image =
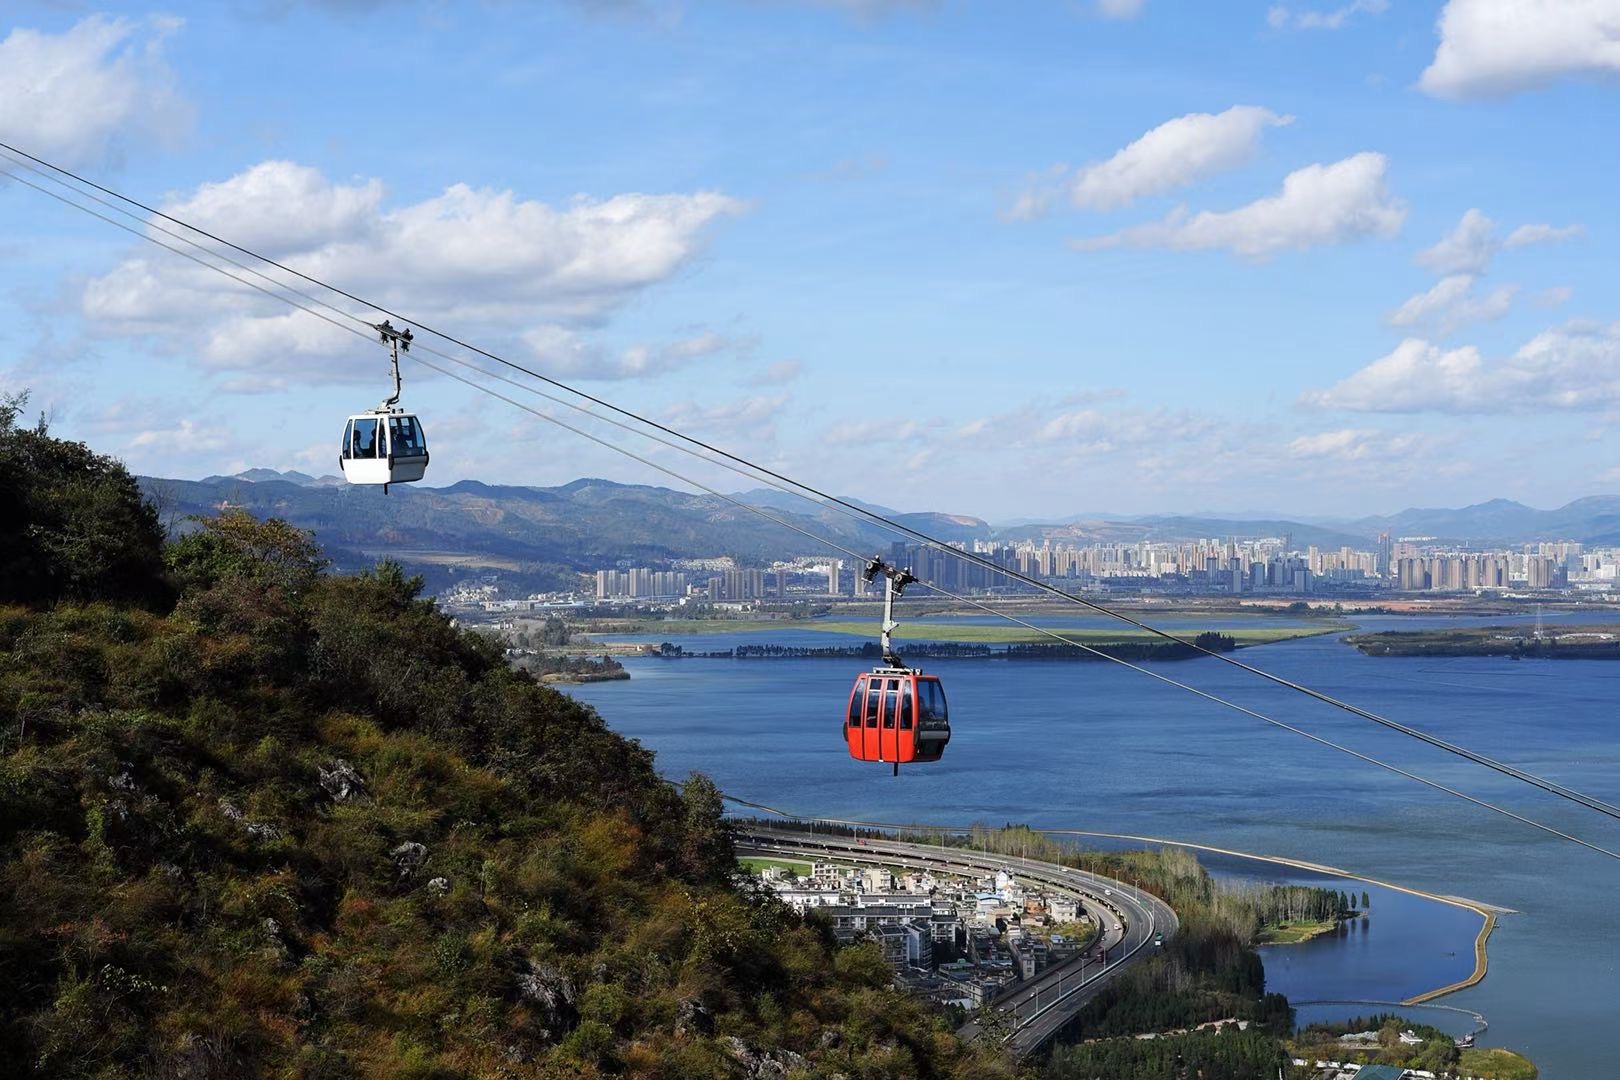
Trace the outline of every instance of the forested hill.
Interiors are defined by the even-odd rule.
[[[740,890],[717,792],[700,777],[678,790],[657,778],[651,753],[613,734],[593,711],[507,668],[496,645],[453,626],[395,566],[359,576],[327,576],[304,532],[234,512],[166,544],[159,515],[120,464],[16,423],[16,407],[0,404],[0,1031],[0,1076],[189,1077],[749,1076],[1006,1076],[1006,1063],[968,1050],[916,1004],[887,988],[888,971],[871,945],[841,951],[777,902]]]

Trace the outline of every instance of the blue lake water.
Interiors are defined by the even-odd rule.
[[[1550,1078],[1620,1074],[1620,1052],[1597,1037],[1620,1004],[1620,864],[1110,663],[941,659],[923,665],[945,678],[954,735],[942,762],[890,772],[848,758],[839,722],[858,661],[628,659],[631,681],[578,686],[574,696],[598,707],[612,727],[654,749],[667,776],[705,771],[728,793],[803,814],[951,824],[1025,822],[1040,827],[1146,834],[1319,862],[1409,886],[1512,908],[1490,940],[1490,974],[1482,984],[1442,1000],[1487,1015],[1492,1027],[1483,1042],[1526,1051]],[[1244,650],[1248,661],[1612,802],[1620,802],[1620,662],[1364,657],[1332,635]],[[1376,896],[1366,927],[1310,944],[1267,950],[1268,979],[1289,996],[1397,999],[1466,974],[1477,915],[1392,892]],[[1620,824],[1209,659],[1151,664],[1152,669],[1611,848],[1620,848]],[[786,628],[753,634],[675,634],[653,636],[705,652],[745,643],[823,646],[857,643],[857,638]],[[1368,630],[1458,624],[1456,619],[1369,617],[1356,620]],[[1108,626],[1103,619],[1067,617],[1038,621],[1057,626]],[[1280,618],[1203,625],[1279,625]],[[1473,617],[1464,624],[1530,621]]]

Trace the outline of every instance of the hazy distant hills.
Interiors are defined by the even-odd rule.
[[[386,495],[377,487],[350,487],[337,478],[254,470],[231,477],[213,476],[200,481],[141,478],[173,525],[182,526],[187,515],[213,513],[225,505],[241,507],[259,516],[277,516],[312,532],[340,568],[368,565],[383,553],[395,556],[410,569],[438,580],[446,564],[487,565],[524,573],[540,588],[551,582],[573,584],[572,574],[618,564],[646,565],[670,559],[730,555],[751,564],[795,554],[829,554],[807,538],[714,497],[588,478],[552,488],[489,485],[468,480],[443,488],[399,484]],[[797,508],[771,504],[768,513],[863,553],[885,549],[892,538],[875,528],[801,502]],[[949,536],[990,535],[989,526],[974,519],[927,514],[901,516],[918,527]]]
[[[1543,540],[1576,540],[1590,545],[1620,544],[1620,496],[1590,496],[1555,509],[1542,510],[1501,498],[1461,508],[1410,508],[1391,515],[1379,515],[1350,520],[1313,519],[1305,521],[1259,516],[1229,517],[1172,515],[1086,519],[1059,524],[1024,524],[996,531],[1003,539],[1051,538],[1103,542],[1164,541],[1211,537],[1292,537],[1295,544],[1334,548],[1347,545],[1364,549],[1385,530],[1393,537],[1430,537],[1440,542],[1480,546],[1510,546]]]
[[[1571,539],[1590,544],[1620,543],[1620,496],[1593,496],[1582,498],[1553,510],[1539,510],[1510,500],[1498,499],[1458,509],[1409,509],[1387,517],[1371,517],[1355,522],[1354,526],[1371,535],[1387,529],[1394,536],[1422,535],[1481,544],[1513,544],[1542,540]]]
[[[1364,548],[1367,538],[1354,532],[1324,525],[1277,519],[1228,519],[1209,517],[1155,516],[1106,520],[1085,520],[1055,525],[1023,525],[996,531],[998,536],[1009,541],[1050,539],[1075,543],[1132,543],[1140,541],[1169,541],[1225,537],[1247,538],[1291,536],[1296,544],[1335,548],[1346,545]]]
[[[444,488],[400,485],[386,495],[376,488],[352,488],[336,477],[256,469],[234,476],[191,481],[142,478],[173,523],[232,504],[312,530],[339,566],[367,565],[386,552],[439,580],[450,564],[495,566],[530,577],[536,584],[572,582],[572,574],[624,562],[643,566],[670,559],[728,555],[753,563],[797,554],[830,554],[809,539],[713,497],[587,478],[559,487],[494,486],[467,480]],[[861,505],[946,541],[1051,539],[1078,543],[1290,535],[1296,545],[1367,547],[1381,531],[1463,544],[1509,546],[1538,540],[1569,539],[1592,544],[1620,544],[1620,496],[1594,496],[1548,511],[1501,499],[1461,508],[1417,508],[1349,521],[1295,521],[1280,517],[1153,515],[994,528],[976,517],[942,513],[901,513],[871,503]],[[895,537],[850,515],[766,488],[735,496],[797,526],[863,553],[884,551]]]

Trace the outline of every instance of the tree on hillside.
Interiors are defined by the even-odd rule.
[[[164,578],[162,555],[163,534],[156,509],[144,500],[134,478],[118,460],[90,451],[84,444],[51,438],[43,418],[32,428],[17,425],[28,395],[0,395],[0,602],[45,606],[64,600],[104,600],[159,608],[171,595]]]

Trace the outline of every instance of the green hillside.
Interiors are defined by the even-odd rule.
[[[733,881],[734,855],[714,786],[697,776],[681,792],[657,777],[651,752],[610,732],[594,711],[509,669],[493,643],[453,626],[394,565],[349,578],[327,575],[308,536],[282,523],[229,512],[170,544],[132,477],[116,462],[18,425],[16,402],[0,405],[0,1036],[0,1075],[127,1077],[822,1076],[998,1076],[1011,1070],[994,1052],[965,1049],[941,1022],[887,987],[888,973],[872,946],[836,950],[824,933]]]

